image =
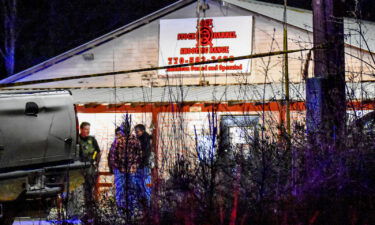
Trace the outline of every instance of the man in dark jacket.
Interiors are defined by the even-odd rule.
[[[95,207],[94,195],[97,177],[97,169],[99,164],[100,154],[100,149],[96,139],[92,136],[90,136],[90,123],[86,122],[82,122],[80,126],[80,134],[78,140],[80,148],[79,154],[80,160],[88,164],[88,167],[83,170],[84,179],[85,179],[83,187],[84,189],[84,198],[86,213],[84,220],[89,220],[93,219],[94,215]]]
[[[150,158],[151,156],[151,135],[150,135],[146,132],[145,127],[143,124],[139,124],[135,126],[135,132],[137,137],[141,144],[142,149],[141,152],[141,163],[139,167],[140,168],[150,168],[151,164]]]
[[[135,126],[135,132],[137,137],[141,144],[141,150],[140,154],[141,158],[140,160],[140,164],[137,171],[137,183],[142,193],[142,197],[146,206],[150,206],[151,192],[151,169],[153,166],[153,158],[151,141],[152,137],[147,133],[144,124],[139,124]]]
[[[99,146],[95,137],[91,136],[90,135],[90,127],[91,127],[90,123],[86,122],[82,122],[80,126],[80,133],[79,137],[78,142],[80,146],[80,150],[79,155],[80,153],[80,160],[84,162],[97,163],[98,163],[100,150]]]

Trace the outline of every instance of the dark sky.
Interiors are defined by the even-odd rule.
[[[80,45],[144,16],[176,1],[174,0],[17,0],[18,8],[18,21],[19,35],[17,39],[16,50],[16,73],[44,61],[50,58]],[[0,60],[0,77],[4,79],[5,70],[3,60]],[[0,39],[1,49],[3,46],[3,35],[1,34],[3,21],[0,22]]]
[[[18,26],[19,34],[16,47],[16,73],[44,61],[50,58],[122,26],[170,4],[177,0],[17,0],[18,6]],[[372,10],[375,6],[374,0],[359,0],[362,10],[362,14],[365,19],[374,20],[374,14]],[[289,6],[311,9],[311,0],[288,0]],[[3,60],[0,60],[0,78],[4,78],[5,72]],[[264,1],[283,4],[283,0],[262,0]],[[347,0],[347,11],[353,8],[353,3]],[[3,36],[0,28],[0,42],[2,48],[3,46]],[[3,21],[0,22],[2,27]],[[3,19],[1,15],[0,20]]]

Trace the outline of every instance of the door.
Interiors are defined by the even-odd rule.
[[[250,153],[251,146],[255,143],[258,138],[258,131],[257,127],[260,118],[256,115],[225,115],[221,117],[220,126],[220,144],[219,153],[231,153],[230,155],[238,153],[245,154],[245,155]]]
[[[76,137],[75,122],[75,115],[73,101],[71,95],[66,92],[65,94],[49,93],[25,94],[6,96],[0,97],[0,148],[4,148],[0,152],[0,169],[5,168],[20,167],[47,164],[53,164],[58,161],[69,160],[75,152],[75,141]]]

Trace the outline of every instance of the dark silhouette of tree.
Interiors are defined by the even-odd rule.
[[[15,59],[17,32],[17,0],[2,0],[2,7],[1,11],[3,16],[3,37],[4,41],[3,48],[0,48],[0,52],[2,57],[4,61],[5,69],[8,76],[13,74],[15,69]]]

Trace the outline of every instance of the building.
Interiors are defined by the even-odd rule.
[[[125,113],[131,116],[133,124],[142,123],[156,136],[154,144],[160,161],[159,168],[162,170],[168,168],[176,157],[186,154],[198,144],[197,139],[210,142],[210,136],[217,134],[210,127],[226,127],[230,133],[230,137],[240,143],[242,138],[237,136],[239,128],[255,129],[253,124],[266,125],[273,132],[278,133],[281,125],[285,123],[285,96],[282,55],[276,55],[230,62],[165,70],[154,70],[97,77],[40,83],[13,88],[25,90],[46,89],[68,89],[72,92],[81,121],[89,121],[104,153],[108,150],[114,135],[115,126],[120,123]],[[279,51],[283,50],[283,6],[251,0],[208,0],[209,9],[197,12],[197,0],[182,0],[116,30],[1,81],[1,83],[9,83],[113,72],[180,64],[221,58]],[[373,53],[375,49],[375,23],[345,18],[347,87],[349,100],[367,102],[359,108],[362,114],[374,108],[375,83]],[[305,79],[312,75],[312,63],[308,50],[289,54],[289,62],[291,110],[291,121],[303,123],[304,113]],[[312,11],[288,7],[287,13],[288,49],[310,49],[312,45]],[[103,187],[111,185],[111,180],[106,168],[104,155],[101,166],[102,174],[101,182]],[[202,46],[201,52],[196,46]]]

